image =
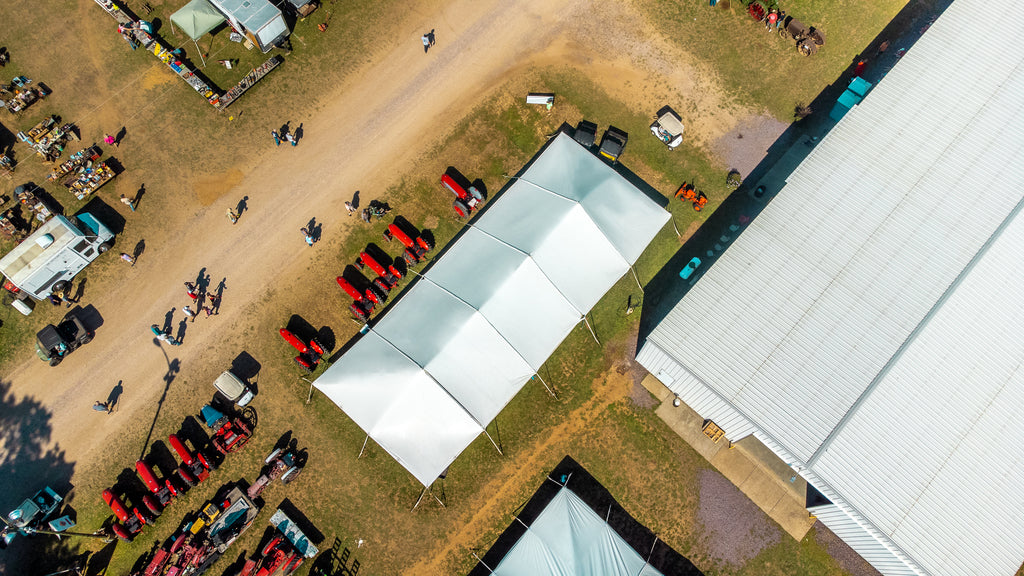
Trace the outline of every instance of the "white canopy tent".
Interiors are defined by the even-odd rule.
[[[475,439],[533,375],[584,316],[627,271],[671,216],[614,170],[564,133],[559,134],[500,198],[496,200],[379,322],[314,383],[426,487]]]
[[[661,576],[661,572],[649,564],[600,517],[570,489],[563,486],[491,573],[497,576]]]

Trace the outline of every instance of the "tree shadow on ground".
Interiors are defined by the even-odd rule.
[[[49,486],[62,496],[67,495],[72,487],[70,482],[76,464],[67,461],[65,452],[58,444],[50,447],[52,430],[52,412],[30,396],[18,398],[9,381],[0,381],[0,513],[6,514],[40,489]],[[37,536],[32,539],[18,536],[2,554],[4,562],[0,565],[0,574],[44,574],[69,565],[81,556],[80,545],[72,540],[61,540],[47,536]],[[87,412],[90,406],[83,404],[80,409]]]

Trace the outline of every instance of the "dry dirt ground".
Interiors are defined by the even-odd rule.
[[[491,89],[531,67],[568,63],[638,110],[654,110],[665,100],[681,101],[702,111],[686,128],[696,141],[709,147],[733,131],[755,132],[760,110],[743,110],[722,101],[713,76],[689,65],[687,56],[662,40],[626,5],[585,0],[513,1],[461,0],[448,3],[412,2],[397,26],[398,34],[372,53],[367,62],[312,114],[301,119],[305,135],[299,147],[273,147],[269,138],[239,150],[237,165],[195,180],[194,188],[177,191],[176,214],[154,214],[145,203],[126,218],[165,222],[148,236],[145,254],[134,268],[123,267],[115,287],[88,292],[86,301],[102,313],[103,325],[95,340],[54,370],[31,356],[5,376],[15,397],[34,396],[53,414],[51,446],[68,454],[82,470],[102,461],[106,447],[130,426],[147,426],[165,388],[164,376],[171,360],[185,381],[211,372],[211,358],[222,364],[243,346],[253,318],[265,313],[283,316],[266,297],[270,288],[290,293],[294,300],[319,298],[325,276],[332,278],[341,268],[317,255],[336,249],[358,221],[347,216],[342,204],[358,189],[365,204],[423,161],[422,151],[442,140],[456,120],[490,95]],[[182,282],[195,279],[202,269],[210,275],[213,287],[223,278],[228,286],[220,316],[187,324],[183,345],[162,350],[154,343],[148,328],[175,308],[173,327],[178,330],[181,307],[189,303]],[[633,380],[612,373],[562,427],[507,467],[532,475],[531,459],[583,426],[612,402],[629,397]],[[441,574],[454,551],[475,544],[475,523],[490,521],[498,513],[490,501],[467,524],[407,574]],[[107,418],[89,410],[93,400],[104,399],[119,379],[126,386],[117,412]],[[313,217],[322,225],[323,240],[313,248],[306,247],[298,230]],[[728,155],[756,164],[758,149],[771,134],[763,134],[746,154],[731,147]],[[229,224],[224,212],[246,195],[248,208],[236,225]],[[435,27],[438,43],[425,56],[419,41],[420,32]],[[491,482],[482,493],[499,494],[518,477],[513,473]],[[602,33],[603,27],[617,22],[626,33],[612,37]],[[766,118],[766,131],[779,133],[785,127]],[[318,320],[322,323],[345,321],[340,317]],[[129,138],[125,146],[145,145]]]

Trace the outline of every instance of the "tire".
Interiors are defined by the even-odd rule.
[[[184,545],[187,539],[188,531],[178,536],[170,548],[170,553],[173,554],[177,553]]]
[[[155,518],[159,517],[162,511],[158,505],[150,495],[146,495],[141,499],[144,505]]]
[[[122,525],[118,523],[114,523],[111,527],[112,532],[120,539],[126,542],[132,542],[132,536],[128,532]]]
[[[63,358],[62,356],[56,356],[51,358],[50,357],[49,364],[52,368],[58,365],[62,362]]]
[[[83,345],[88,343],[92,340],[94,336],[91,334],[86,334],[85,336],[80,339],[79,340],[79,345]]]
[[[466,190],[472,197],[479,201],[483,201],[483,195],[475,186],[471,186]]]
[[[470,209],[467,204],[462,201],[463,200],[456,199],[453,203],[452,207],[456,213],[460,218],[467,218],[470,214]]]
[[[53,284],[52,289],[52,293],[61,293],[67,291],[71,286],[70,282],[66,280],[62,280]]]
[[[356,304],[352,304],[350,307],[351,312],[355,318],[365,323],[368,321],[368,316],[364,310]]]
[[[105,242],[100,244],[97,248],[98,252],[102,254],[106,252],[112,247],[110,243]]]

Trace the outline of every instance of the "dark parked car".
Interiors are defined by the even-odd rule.
[[[613,162],[617,162],[628,140],[628,134],[611,125],[605,132],[601,140],[599,151],[603,157]]]
[[[94,333],[88,330],[73,310],[68,313],[57,326],[51,324],[46,326],[38,332],[36,345],[37,355],[52,366],[58,365],[66,355],[92,340]]]

